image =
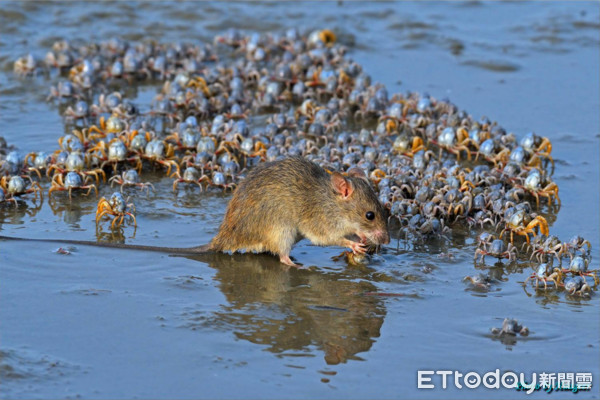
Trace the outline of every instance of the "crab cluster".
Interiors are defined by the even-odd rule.
[[[540,263],[532,274],[527,278],[523,284],[526,285],[531,279],[532,285],[536,288],[540,288],[542,282],[544,290],[551,289],[558,289],[562,288],[571,295],[587,295],[592,292],[592,288],[596,288],[600,282],[598,275],[599,269],[592,270],[588,268],[591,257],[585,255],[572,255],[568,267],[554,266],[552,258],[547,262]],[[588,276],[591,280],[587,280]],[[551,282],[550,286],[547,284]]]
[[[500,234],[480,241],[475,256],[518,259],[519,239],[537,260],[579,251],[569,247],[557,247],[548,241],[549,227],[541,207],[546,203],[545,216],[550,216],[560,202],[558,186],[551,179],[554,167],[551,140],[531,132],[519,139],[488,118],[475,119],[449,101],[415,93],[390,94],[347,55],[347,48],[337,42],[334,32],[320,29],[304,36],[293,28],[282,34],[244,34],[234,29],[206,44],[132,43],[116,39],[76,47],[65,41],[56,42],[42,62],[29,55],[15,62],[14,71],[22,76],[58,70],[60,79],[50,91],[49,99],[64,105],[63,119],[73,132],[58,139],[59,148],[52,152],[32,153],[22,158],[15,151],[2,156],[1,175],[48,176],[51,182],[49,194],[62,191],[88,193],[107,180],[122,187],[154,188],[140,179],[144,171],[161,171],[173,180],[174,192],[184,187],[234,189],[249,169],[259,163],[293,155],[303,156],[330,170],[363,169],[371,179],[383,204],[390,210],[391,221],[399,236],[422,238],[451,235],[453,226],[465,225],[473,229],[494,228]],[[149,105],[140,106],[126,97],[124,89],[144,81],[162,87]],[[7,195],[9,199],[38,189],[31,184],[29,189]],[[101,202],[101,213],[110,209]]]

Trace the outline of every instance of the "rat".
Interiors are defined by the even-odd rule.
[[[24,239],[0,236],[0,239],[57,242],[104,247],[166,252],[176,254],[200,254],[210,252],[268,252],[279,257],[281,263],[290,266],[297,266],[290,258],[290,252],[294,244],[303,238],[310,240],[313,244],[323,246],[337,245],[350,248],[354,254],[365,254],[368,245],[389,244],[389,235],[387,227],[388,211],[380,202],[363,170],[356,168],[349,169],[345,175],[338,172],[329,172],[318,165],[301,157],[296,156],[260,164],[251,171],[235,190],[217,234],[209,244],[195,247],[183,248],[103,243],[76,240]],[[351,240],[352,235],[360,240]]]

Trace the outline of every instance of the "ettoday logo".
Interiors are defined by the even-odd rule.
[[[575,393],[580,390],[590,390],[592,385],[592,374],[588,372],[581,372],[575,373],[571,372],[551,373],[544,372],[539,374],[533,373],[527,378],[524,373],[517,374],[511,371],[506,371],[501,374],[499,369],[482,374],[472,371],[464,374],[458,371],[444,370],[419,370],[417,374],[417,388],[422,389],[436,389],[441,382],[441,389],[447,389],[449,382],[453,383],[456,388],[461,389],[465,388],[474,389],[483,386],[490,389],[498,389],[502,388],[524,391],[529,394],[538,390],[552,391],[567,390]]]

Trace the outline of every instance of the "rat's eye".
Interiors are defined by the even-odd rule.
[[[366,218],[369,220],[374,220],[375,217],[375,213],[371,211],[368,211],[366,214]]]

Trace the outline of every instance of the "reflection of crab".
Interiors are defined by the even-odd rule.
[[[535,288],[539,287],[539,283],[541,280],[544,284],[545,291],[548,287],[547,283],[550,281],[554,283],[554,288],[558,288],[559,284],[562,279],[562,274],[560,268],[552,268],[548,263],[543,263],[538,266],[537,270],[528,277],[523,283],[524,287],[530,279],[535,280]]]
[[[525,210],[518,210],[512,215],[506,223],[504,230],[500,233],[501,238],[505,232],[510,232],[511,236],[511,243],[515,242],[513,237],[514,233],[525,237],[528,244],[529,242],[529,233],[536,237],[535,227],[539,227],[540,232],[545,235],[548,235],[548,225],[546,219],[541,216],[537,216],[533,219],[527,214]]]
[[[103,196],[99,201],[96,212],[96,224],[98,225],[100,220],[105,216],[113,216],[111,228],[120,227],[125,221],[125,217],[130,217],[133,221],[135,227],[137,227],[137,223],[135,215],[133,214],[135,211],[135,207],[133,203],[127,203],[120,192],[114,192],[109,201]]]
[[[92,189],[96,191],[97,196],[97,187],[93,184],[88,184],[90,177],[86,175],[84,179],[82,176],[76,172],[68,172],[63,179],[63,174],[55,174],[52,179],[51,186],[48,193],[50,197],[54,191],[68,191],[69,199],[71,199],[73,190],[86,190],[88,191],[83,195],[88,196]]]

